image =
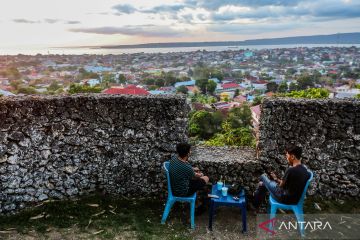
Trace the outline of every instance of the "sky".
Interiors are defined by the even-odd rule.
[[[24,48],[31,46],[46,47],[91,46],[161,42],[206,41],[225,41],[294,36],[351,32],[360,32],[360,0],[196,0],[95,0],[0,0],[0,48],[4,49],[13,47]]]

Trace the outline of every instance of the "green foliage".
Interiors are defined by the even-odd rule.
[[[202,79],[196,80],[195,85],[199,87],[200,91],[204,94],[210,93],[211,95],[215,90],[217,85],[214,81],[210,80],[206,79],[208,78],[204,78]]]
[[[227,119],[233,129],[234,128],[247,127],[251,125],[252,116],[250,108],[247,104],[244,104],[240,107],[233,108],[229,111],[228,118],[229,119]]]
[[[80,68],[79,70],[79,74],[78,78],[81,80],[86,79],[98,79],[100,78],[98,74],[96,73],[91,72],[87,72],[84,68]]]
[[[269,84],[268,82],[266,86],[267,88],[267,92],[276,92],[278,89],[278,85],[274,82],[269,82]]]
[[[102,82],[112,83],[116,83],[115,75],[114,74],[104,73],[103,75]]]
[[[318,98],[328,98],[329,96],[329,92],[327,89],[319,88],[311,88],[309,89],[297,91],[293,91],[284,95],[287,97],[300,98],[309,98],[313,99]]]
[[[187,94],[188,92],[188,90],[186,86],[180,86],[176,89],[178,93],[180,93]]]
[[[213,78],[217,78],[221,81],[222,80],[224,76],[221,70],[221,69],[216,68],[212,68],[206,67],[201,64],[198,64],[194,69],[192,72],[192,75],[196,80]]]
[[[118,78],[118,82],[122,84],[125,84],[126,82],[126,78],[124,74],[119,74]]]
[[[255,106],[261,104],[264,97],[260,96],[257,96],[253,99],[252,106]]]
[[[6,69],[1,75],[3,75],[5,77],[9,78],[11,80],[15,80],[21,78],[21,74],[20,73],[16,67],[10,67]]]
[[[217,99],[215,97],[201,94],[200,94],[197,93],[192,96],[191,101],[191,102],[195,103],[194,102],[205,104],[209,104],[216,103],[217,101]]]
[[[59,82],[56,81],[52,82],[48,88],[48,91],[53,91],[54,92],[61,88],[61,86],[57,83]]]
[[[21,86],[17,89],[17,93],[24,94],[35,94],[37,93],[35,89],[36,88],[30,87]]]
[[[235,97],[239,96],[240,92],[240,90],[238,89],[236,89],[234,94],[234,98]]]
[[[231,123],[229,121],[225,121],[222,125],[222,132],[217,134],[212,138],[204,143],[206,144],[204,145],[213,146],[250,146],[254,147],[255,145],[255,140],[252,134],[252,132],[250,128],[240,127],[242,128],[235,128],[235,129],[231,127]]]
[[[284,93],[288,91],[288,86],[286,81],[284,81],[279,85],[278,90],[279,93]]]
[[[10,85],[16,90],[21,86],[22,82],[19,80],[12,80],[11,82],[10,80]]]
[[[85,85],[75,84],[71,84],[68,92],[71,94],[82,93],[100,93],[102,90],[102,88],[95,86],[96,87],[92,87]]]
[[[314,87],[314,82],[315,82],[311,76],[307,74],[304,74],[300,76],[297,80],[298,89],[300,90],[304,90],[309,88]]]
[[[189,123],[189,132],[192,137],[197,136],[203,139],[207,139],[213,136],[213,135],[221,130],[221,124],[223,120],[221,115],[220,114],[222,113],[211,113],[207,111],[203,110],[202,110],[192,113],[191,115]]]
[[[291,82],[289,86],[289,91],[292,92],[290,91],[294,91],[298,90],[298,87],[296,83],[292,82]]]
[[[217,83],[211,80],[209,80],[207,84],[207,91],[208,93],[213,94],[217,86]]]
[[[360,99],[360,94],[357,94],[355,97],[355,98]]]

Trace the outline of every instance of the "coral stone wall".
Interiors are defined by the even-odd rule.
[[[288,143],[293,143],[303,147],[303,161],[315,174],[315,178],[309,193],[333,198],[340,197],[359,197],[360,179],[360,101],[348,99],[344,100],[311,100],[279,98],[274,98],[263,101],[260,123],[260,136],[259,140],[260,156],[261,161],[264,168],[272,168],[283,170],[286,168],[286,162],[284,150]]]
[[[112,194],[130,195],[137,196],[141,195],[146,196],[159,193],[165,183],[161,168],[161,164],[169,154],[173,152],[176,143],[187,140],[187,122],[188,108],[185,98],[174,96],[148,96],[144,97],[119,95],[114,96],[106,95],[77,95],[75,96],[43,97],[22,97],[0,98],[0,212],[8,212],[23,208],[29,203],[42,201],[49,198],[62,199],[80,195],[99,190]]]

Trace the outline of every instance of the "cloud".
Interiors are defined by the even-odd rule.
[[[128,26],[119,27],[107,26],[103,27],[89,28],[78,28],[68,29],[72,32],[87,33],[107,35],[111,35],[118,34],[134,36],[151,37],[168,37],[181,36],[184,34],[181,32],[173,29],[167,26],[146,25],[132,26],[126,25]]]
[[[13,19],[13,22],[18,23],[32,24],[39,23],[39,21],[35,21],[26,19]]]
[[[48,18],[43,20],[45,21],[43,22],[51,24],[57,23],[62,20],[56,19],[50,19]]]
[[[114,6],[111,8],[117,11],[117,14],[130,14],[136,12],[137,10],[136,8],[129,4],[119,4]]]
[[[66,21],[65,24],[73,25],[75,24],[79,24],[82,22],[78,21],[73,21],[69,20],[71,21]]]
[[[209,25],[207,28],[208,31],[215,32],[223,33],[238,34],[253,34],[275,32],[284,31],[298,28],[304,25],[303,23],[256,23],[252,24],[217,24]]]
[[[296,6],[296,5],[305,0],[210,0],[212,1],[204,0],[186,0],[185,3],[190,6],[202,7],[208,10],[216,10],[224,6],[232,6],[251,7],[272,6]]]

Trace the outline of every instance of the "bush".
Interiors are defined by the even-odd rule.
[[[219,133],[209,140],[205,142],[205,145],[210,146],[249,146],[254,147],[255,145],[255,139],[252,134],[252,130],[249,128],[244,127],[232,129],[231,126],[230,122],[226,121],[222,124],[223,131],[221,132],[223,133]]]
[[[308,89],[299,91],[293,91],[284,95],[287,97],[300,98],[302,98],[319,99],[324,98],[328,98],[329,96],[329,92],[327,89],[319,88],[312,88]]]
[[[96,87],[92,87],[85,85],[75,84],[71,84],[68,92],[71,94],[82,93],[100,93],[102,90],[102,88],[95,86]]]

